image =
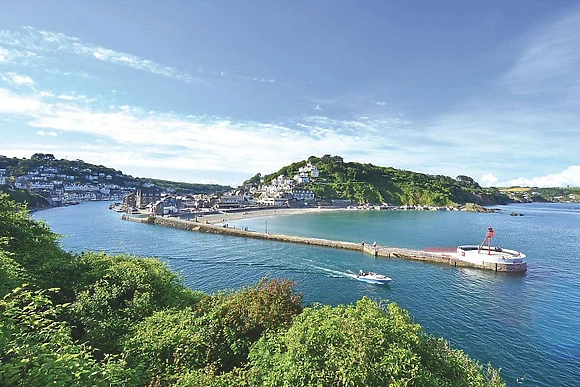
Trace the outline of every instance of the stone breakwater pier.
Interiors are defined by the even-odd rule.
[[[349,242],[307,237],[292,236],[277,234],[272,234],[208,224],[172,217],[136,217],[124,214],[120,217],[124,220],[157,225],[185,230],[250,238],[300,244],[359,251],[378,257],[414,260],[448,265],[458,267],[467,267],[504,272],[521,272],[527,269],[503,264],[475,264],[459,260],[452,254],[409,249]]]

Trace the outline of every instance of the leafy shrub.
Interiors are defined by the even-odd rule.
[[[183,286],[178,275],[166,268],[164,264],[156,259],[146,258],[141,259],[124,255],[112,256],[102,253],[89,252],[80,256],[77,265],[78,277],[75,283],[76,300],[72,303],[69,316],[71,323],[77,327],[76,337],[107,353],[120,353],[122,337],[138,322],[158,311],[168,308],[181,307],[195,302],[199,296]]]
[[[114,385],[123,386],[142,385],[145,381],[139,372],[128,368],[121,359],[109,356],[100,364],[91,355],[92,350],[88,346],[74,343],[71,337],[71,330],[67,323],[59,320],[59,316],[69,305],[54,305],[45,291],[33,291],[26,288],[17,288],[4,297],[0,302],[0,385],[7,386],[67,386],[78,385],[109,386]]]
[[[287,331],[266,335],[255,344],[250,351],[247,375],[251,385],[278,386],[310,385],[327,386],[378,386],[395,385],[428,386],[438,385],[459,386],[503,385],[496,373],[487,378],[478,364],[459,351],[449,349],[443,341],[435,341],[423,332],[419,325],[413,324],[407,312],[393,303],[388,305],[385,312],[373,301],[363,297],[355,306],[320,307],[308,308],[294,320],[293,324]]]
[[[217,375],[228,372],[246,363],[250,346],[266,331],[272,331],[288,327],[294,317],[300,313],[302,296],[294,293],[292,283],[288,281],[272,280],[261,282],[254,286],[245,288],[238,292],[221,293],[217,295],[203,298],[196,307],[182,310],[171,310],[158,312],[138,325],[134,333],[126,342],[125,351],[131,364],[141,364],[153,370],[155,375],[178,375],[193,369],[211,369]]]

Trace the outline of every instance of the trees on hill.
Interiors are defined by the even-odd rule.
[[[460,204],[471,202],[478,204],[504,204],[509,202],[509,198],[493,188],[483,188],[470,177],[461,175],[454,179],[448,176],[438,175],[434,176],[410,171],[353,162],[346,162],[339,156],[324,155],[320,158],[312,156],[305,160],[293,163],[272,174],[263,177],[266,184],[279,175],[291,177],[298,173],[300,167],[305,166],[309,161],[319,169],[319,177],[311,180],[305,187],[311,189],[319,199],[325,200],[338,199],[349,199],[358,203],[381,203],[419,205],[444,206]]]
[[[0,350],[0,385],[5,386],[284,386],[308,385],[333,386],[365,385],[370,386],[397,385],[502,386],[497,370],[485,369],[462,352],[450,348],[444,340],[432,337],[411,321],[408,313],[394,304],[380,305],[366,297],[350,306],[313,306],[303,309],[301,295],[295,292],[293,283],[286,280],[265,280],[237,291],[225,291],[211,296],[185,287],[178,276],[157,260],[99,253],[71,254],[60,249],[57,236],[45,225],[31,219],[25,208],[8,200],[7,195],[0,195]]]

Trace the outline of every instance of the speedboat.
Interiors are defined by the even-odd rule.
[[[372,272],[370,272],[366,273],[361,270],[357,276],[356,277],[357,280],[364,282],[375,284],[387,284],[392,281],[392,279],[383,275]]]

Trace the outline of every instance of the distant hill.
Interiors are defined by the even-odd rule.
[[[474,180],[467,176],[461,175],[456,178],[440,175],[429,175],[410,171],[353,162],[344,162],[341,156],[324,155],[320,158],[312,156],[305,160],[293,163],[272,174],[264,176],[264,184],[281,175],[292,177],[299,172],[299,168],[304,167],[308,163],[315,165],[319,171],[319,177],[311,179],[309,183],[300,185],[305,189],[311,189],[317,197],[323,200],[340,199],[349,199],[358,203],[384,203],[402,205],[450,206],[471,203],[482,205],[508,204],[511,199],[495,188],[483,188]]]
[[[36,153],[29,159],[16,157],[10,158],[0,155],[0,169],[6,169],[6,173],[8,177],[16,177],[26,175],[30,172],[40,167],[49,168],[57,168],[58,174],[68,176],[73,179],[67,179],[76,183],[87,184],[101,183],[114,184],[124,187],[147,187],[152,184],[182,194],[194,194],[213,193],[217,191],[224,191],[231,190],[231,187],[214,184],[203,184],[179,182],[146,178],[137,178],[125,174],[120,170],[100,165],[91,164],[78,159],[77,160],[57,159],[51,154]],[[88,177],[93,175],[93,179]]]
[[[580,203],[580,187],[539,188],[535,187],[534,188],[526,187],[511,187],[509,188],[500,188],[500,191],[504,194],[510,197],[513,201],[525,203],[532,202],[569,202]]]
[[[141,183],[153,184],[159,187],[161,187],[181,193],[201,194],[202,193],[208,194],[218,192],[218,191],[225,192],[229,191],[233,189],[232,187],[215,184],[188,183],[184,182],[176,182],[172,181],[148,178],[137,178],[135,179]]]

